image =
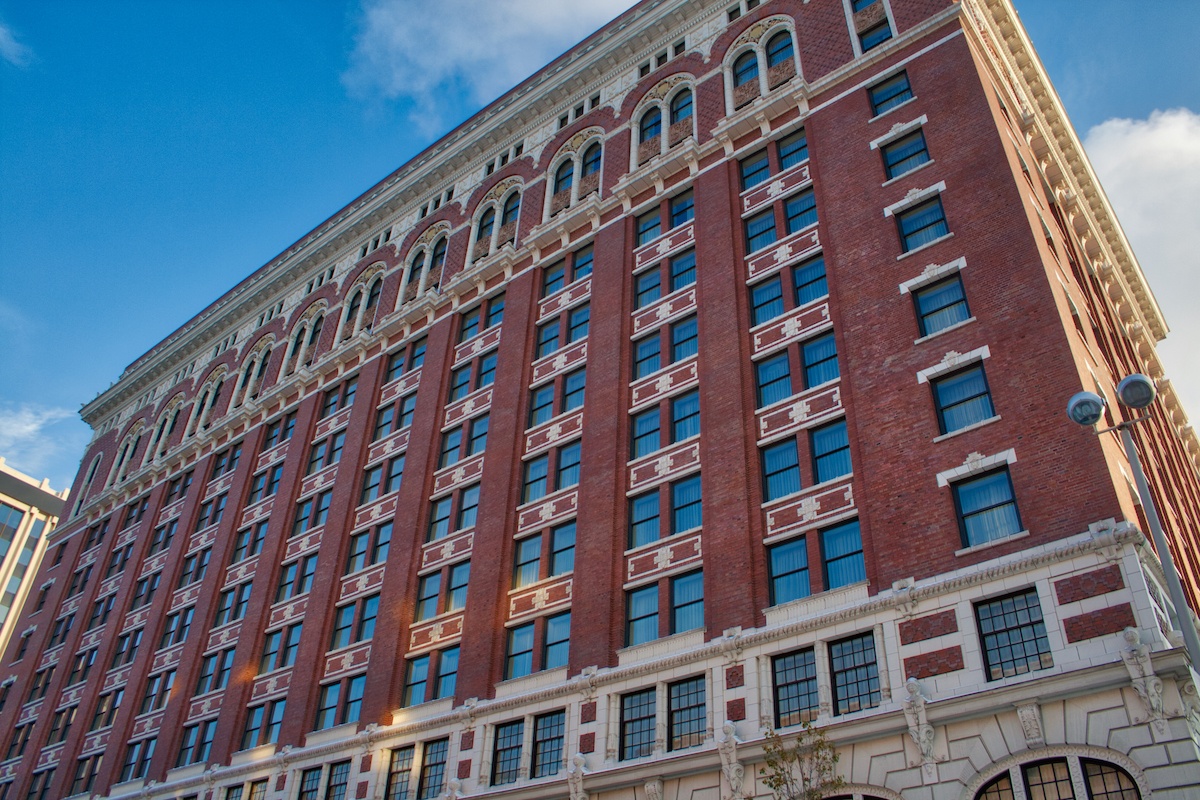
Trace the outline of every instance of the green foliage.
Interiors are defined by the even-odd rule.
[[[790,743],[773,731],[767,731],[764,749],[765,765],[759,770],[764,783],[773,790],[775,800],[820,800],[841,790],[846,782],[835,773],[839,756],[835,748],[828,740],[823,730],[814,727],[806,720]]]

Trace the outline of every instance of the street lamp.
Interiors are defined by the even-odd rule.
[[[1119,430],[1129,462],[1134,472],[1137,489],[1165,575],[1169,593],[1176,612],[1174,622],[1182,632],[1188,654],[1194,668],[1200,669],[1200,642],[1174,561],[1166,541],[1155,505],[1130,432],[1131,427],[1149,417],[1139,416],[1110,428],[1098,430],[1097,434]],[[1120,403],[1136,411],[1144,410],[1154,401],[1156,394],[1154,382],[1147,376],[1135,373],[1123,379],[1116,388]],[[1068,416],[1076,423],[1086,427],[1093,427],[1103,418],[1106,401],[1100,395],[1090,392],[1080,392],[1070,398],[1067,408]]]

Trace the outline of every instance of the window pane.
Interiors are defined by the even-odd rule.
[[[825,562],[826,584],[827,589],[833,589],[862,581],[866,579],[859,522],[855,520],[823,531],[821,535],[821,544]]]
[[[989,681],[1048,668],[1054,665],[1039,600],[1036,590],[1030,590],[978,604],[975,609],[983,648],[985,667]]]
[[[851,473],[852,469],[846,422],[842,420],[811,431],[811,448],[813,455],[815,476],[818,483],[834,479]]]
[[[792,438],[767,448],[762,453],[764,488],[764,500],[769,502],[801,490],[801,482],[796,441]]]
[[[654,584],[644,588],[632,591],[627,594],[627,612],[628,616],[626,641],[627,647],[658,639],[658,586]]]
[[[831,675],[833,687],[835,714],[840,715],[878,706],[880,702],[880,692],[873,633],[867,633],[830,644]]]
[[[936,380],[933,387],[938,410],[940,432],[944,434],[964,428],[992,417],[994,412],[982,366],[977,366]]]
[[[758,325],[771,320],[783,314],[784,310],[782,283],[779,277],[775,276],[751,288],[752,325]]]
[[[671,486],[673,511],[672,534],[701,527],[702,523],[702,502],[701,477],[697,475],[677,482]]]
[[[920,290],[913,296],[917,307],[920,332],[922,336],[928,336],[968,319],[970,315],[960,277],[958,275]]]
[[[819,707],[817,680],[814,650],[812,648],[774,658],[773,665],[776,720],[778,727],[787,727],[816,719]]]
[[[1018,533],[1022,528],[1007,470],[1002,470],[971,480],[962,482],[954,485],[954,493],[961,517],[964,537],[967,546],[974,546]]]
[[[783,400],[791,396],[793,392],[790,375],[790,367],[787,354],[784,353],[756,364],[756,375],[758,391],[758,404],[760,408]]]
[[[695,572],[672,579],[671,583],[672,603],[672,619],[671,632],[675,633],[704,627],[703,584],[703,572]]]
[[[773,546],[769,551],[769,566],[771,578],[771,604],[777,605],[808,596],[810,592],[810,584],[808,570],[807,543],[804,537]]]

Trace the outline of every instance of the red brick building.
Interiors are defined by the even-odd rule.
[[[1061,797],[1185,797],[1197,774],[1200,704],[1119,442],[1073,426],[1062,409],[1081,388],[1107,394],[1130,371],[1164,378],[1154,349],[1167,327],[1057,99],[1007,0],[741,0],[737,3],[642,2],[454,131],[236,287],[137,361],[82,413],[96,431],[18,629],[31,631],[4,655],[0,797],[373,798],[502,797],[747,798],[770,793],[758,774],[764,731],[814,721],[840,750],[841,794],[857,798],[1024,798],[1053,783]],[[1167,382],[1137,437],[1192,602],[1199,590],[1200,446]]]

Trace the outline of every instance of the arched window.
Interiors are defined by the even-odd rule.
[[[440,284],[442,270],[445,264],[448,245],[448,238],[443,236],[435,244],[433,248],[429,269],[429,279],[427,282],[427,287],[432,288],[437,288]]]
[[[601,165],[602,150],[601,146],[598,142],[592,144],[584,153],[582,164],[582,176],[585,177],[599,172]]]
[[[481,243],[490,244],[495,222],[495,211],[493,207],[489,207],[483,214],[479,221],[476,237],[476,242]]]
[[[671,102],[670,109],[670,119],[672,125],[690,118],[693,113],[693,96],[690,90],[685,89],[675,95]]]
[[[356,326],[363,299],[363,294],[361,289],[355,291],[346,310],[343,322],[343,326],[342,339],[349,339],[356,331]]]
[[[1124,770],[1110,763],[1082,758],[1078,759],[1082,781],[1076,781],[1069,763],[1075,756],[1020,765],[1002,773],[977,792],[974,800],[1011,800],[1015,797],[1014,780],[1023,782],[1026,797],[1054,797],[1060,800],[1141,800],[1141,794],[1133,778]]]
[[[516,221],[520,207],[520,194],[514,191],[505,201],[501,217],[501,227],[506,226]]]
[[[738,87],[758,78],[759,68],[757,54],[751,51],[744,54],[737,59],[734,64],[734,86]]]
[[[767,59],[768,67],[773,67],[785,61],[794,57],[794,52],[792,38],[789,32],[784,31],[777,34],[770,39],[767,46]]]
[[[656,107],[646,112],[643,116],[640,125],[640,142],[647,142],[660,136],[662,119],[660,110]]]
[[[567,160],[560,165],[556,172],[554,182],[554,194],[569,190],[572,186],[574,173],[574,164],[572,160]]]
[[[304,345],[306,335],[308,329],[306,324],[302,323],[297,330],[290,345],[290,350],[286,367],[286,373],[290,374],[296,370]]]
[[[370,327],[373,322],[373,318],[372,313],[379,303],[382,289],[382,277],[374,281],[369,288],[367,298],[366,305],[364,309],[364,317],[367,327]]]
[[[305,357],[303,363],[307,366],[312,364],[315,358],[324,319],[324,315],[318,315],[315,319],[312,326],[305,349]]]

